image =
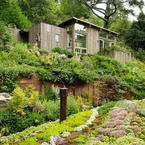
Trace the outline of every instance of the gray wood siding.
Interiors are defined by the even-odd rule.
[[[36,42],[37,33],[38,35],[40,32],[40,40],[41,38],[40,48],[43,49],[51,50],[52,48],[59,47],[66,49],[67,41],[67,33],[65,29],[63,28],[58,27],[43,23],[39,23],[41,24],[38,24],[34,26],[29,29],[29,42],[33,44],[37,43]],[[59,42],[56,42],[55,37],[57,35],[59,35]]]
[[[50,50],[51,49],[56,47],[60,47],[64,49],[66,49],[67,41],[67,33],[65,29],[63,28],[58,27],[43,23],[41,23],[41,48],[44,49]],[[56,42],[55,38],[56,36],[57,34],[59,37],[59,42]]]
[[[93,54],[98,52],[99,50],[99,46],[98,48],[99,45],[98,44],[99,40],[98,42],[99,38],[99,31],[96,29],[89,27],[87,29],[87,43],[86,41],[87,45],[87,51],[89,54]]]
[[[29,29],[29,43],[35,44],[36,42],[36,38],[38,33],[42,34],[41,33],[41,29],[40,24],[38,24],[34,26]]]

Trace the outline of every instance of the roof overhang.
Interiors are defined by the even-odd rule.
[[[73,18],[67,20],[58,25],[60,27],[65,27],[73,23],[79,23],[84,25],[88,25],[88,27],[93,27],[101,31],[102,30],[107,32],[118,36],[119,34],[118,33],[105,28],[101,27],[89,22],[82,20],[81,20],[77,18],[73,17]]]

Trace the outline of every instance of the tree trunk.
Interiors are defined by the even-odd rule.
[[[109,26],[107,25],[109,25],[109,21],[110,9],[110,4],[111,0],[108,0],[106,4],[107,4],[104,18],[105,18],[106,21],[104,21],[104,28],[107,28],[107,30]]]
[[[108,21],[104,21],[104,28],[108,29],[109,27],[109,19]]]

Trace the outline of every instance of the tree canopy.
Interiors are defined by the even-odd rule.
[[[142,8],[143,4],[144,4],[143,0],[128,0],[130,1],[122,0],[77,0],[80,2],[84,4],[89,8],[90,8],[93,13],[94,14],[98,17],[104,21],[104,27],[107,28],[109,27],[109,19],[120,9],[120,5],[122,4],[126,5],[127,4],[130,6],[139,6],[137,7]],[[133,15],[133,11],[128,9],[128,8],[123,7],[127,10],[126,11],[128,10],[129,11],[127,12],[132,12]]]

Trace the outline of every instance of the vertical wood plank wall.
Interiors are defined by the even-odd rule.
[[[34,26],[29,29],[29,43],[35,44],[36,42],[36,38],[38,33],[42,34],[41,33],[41,29],[40,24],[38,24]]]
[[[102,53],[102,55],[112,58],[113,58],[121,62],[125,63],[131,61],[131,54],[130,53],[126,53],[121,51],[112,51],[108,52]]]
[[[41,41],[40,48],[43,49],[49,50],[56,47],[60,47],[66,49],[67,41],[67,33],[65,29],[63,28],[58,27],[43,23],[39,23],[41,24],[38,24],[30,28],[29,33],[29,42],[33,44],[36,43],[36,38],[38,33],[40,33],[40,37]],[[59,37],[59,42],[56,42],[55,37],[57,34]]]
[[[87,50],[89,54],[94,54],[98,52],[99,50],[99,46],[98,44],[99,40],[98,42],[99,38],[99,31],[98,30],[91,27],[88,27],[87,30]]]
[[[49,50],[56,47],[62,47],[60,48],[66,49],[67,45],[66,47],[67,43],[67,33],[65,29],[63,28],[61,28],[56,26],[48,25],[50,24],[41,23],[41,48],[44,49],[45,49]],[[59,42],[56,42],[55,38],[57,34],[59,37]]]

